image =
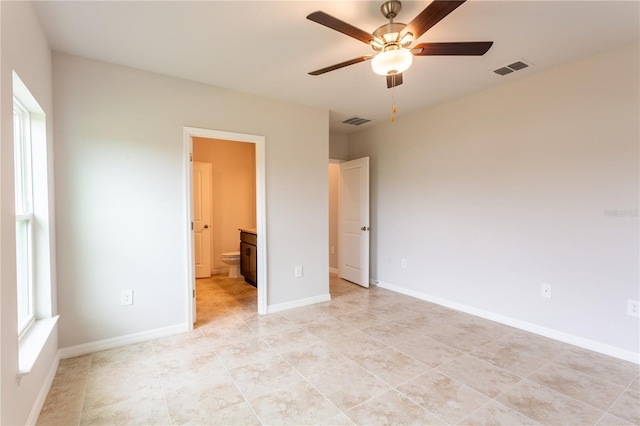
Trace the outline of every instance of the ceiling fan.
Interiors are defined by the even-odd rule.
[[[411,47],[414,41],[465,2],[465,0],[454,1],[448,0],[435,0],[430,4],[408,24],[393,22],[401,9],[401,2],[397,0],[385,1],[381,7],[381,14],[389,19],[389,23],[382,25],[371,34],[321,11],[317,11],[307,15],[308,19],[349,36],[370,45],[376,53],[362,56],[310,72],[309,75],[319,75],[351,65],[371,60],[374,73],[386,76],[387,80],[387,87],[391,88],[402,84],[402,73],[410,67],[414,56],[422,56],[451,55],[456,56],[469,55],[480,56],[485,54],[494,43],[490,41],[421,43]]]

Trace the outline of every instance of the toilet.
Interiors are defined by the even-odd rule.
[[[240,278],[240,251],[235,251],[233,252],[222,253],[221,257],[221,261],[226,264],[230,266],[228,276],[230,278]]]

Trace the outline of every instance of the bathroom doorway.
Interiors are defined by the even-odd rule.
[[[187,191],[186,210],[189,227],[187,233],[188,255],[188,326],[191,330],[196,319],[197,307],[196,303],[197,291],[195,273],[194,231],[192,222],[194,218],[194,198],[193,165],[195,161],[212,163],[212,177],[211,182],[212,194],[211,223],[207,223],[211,238],[211,270],[213,274],[226,273],[228,266],[221,259],[221,254],[239,250],[239,228],[254,228],[257,234],[257,262],[258,268],[257,313],[266,313],[266,228],[265,224],[264,137],[205,129],[185,128],[184,137]],[[238,285],[249,285],[239,280]]]
[[[206,276],[225,274],[229,272],[230,266],[221,260],[222,253],[230,253],[239,251],[240,229],[256,229],[256,208],[255,145],[251,143],[205,138],[193,137],[194,194],[194,199],[197,208],[196,190],[200,185],[195,176],[207,176],[196,172],[199,164],[210,165],[209,185],[201,184],[210,188],[210,209],[201,213],[210,220],[199,228],[194,224],[195,237],[200,232],[207,233],[210,240],[208,250],[210,268]],[[200,209],[194,208],[194,220],[198,215]],[[203,209],[208,207],[206,202],[199,206]],[[199,263],[196,249],[196,265]],[[206,275],[196,274],[202,279]],[[198,248],[198,238],[194,245]]]

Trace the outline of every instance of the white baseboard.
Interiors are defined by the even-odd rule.
[[[102,340],[60,349],[58,353],[59,359],[63,359],[118,347],[133,344],[182,333],[189,331],[185,324],[178,325],[131,334],[114,338]]]
[[[629,351],[602,343],[531,323],[480,309],[426,294],[407,289],[391,284],[372,279],[370,284],[386,289],[420,299],[486,319],[513,327],[536,334],[586,349],[627,361],[640,364],[640,353]]]
[[[329,270],[330,273],[335,274],[337,275],[339,272],[338,268],[336,268],[330,267]]]
[[[269,305],[267,308],[267,313],[274,313],[296,308],[329,301],[332,299],[331,298],[330,294],[323,295],[309,298],[296,300],[291,302],[287,302],[279,304],[273,305]]]
[[[29,416],[25,424],[28,425],[36,425],[39,415],[46,400],[48,394],[50,390],[57,371],[60,359],[59,350],[54,360],[50,367],[49,371],[44,381],[31,409]]]

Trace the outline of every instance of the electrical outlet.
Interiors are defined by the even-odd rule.
[[[301,266],[296,266],[295,269],[294,273],[296,278],[299,278],[303,276],[303,267]]]
[[[133,304],[133,290],[125,290],[121,292],[121,304],[122,306],[131,305]]]
[[[640,316],[640,302],[636,300],[632,300],[630,299],[628,300],[627,301],[627,315],[631,316],[638,317]]]
[[[401,258],[401,267],[404,269],[408,268],[407,267],[407,259],[403,258],[402,260]]]
[[[552,288],[550,284],[541,283],[541,296],[544,298],[551,298],[552,296]]]

